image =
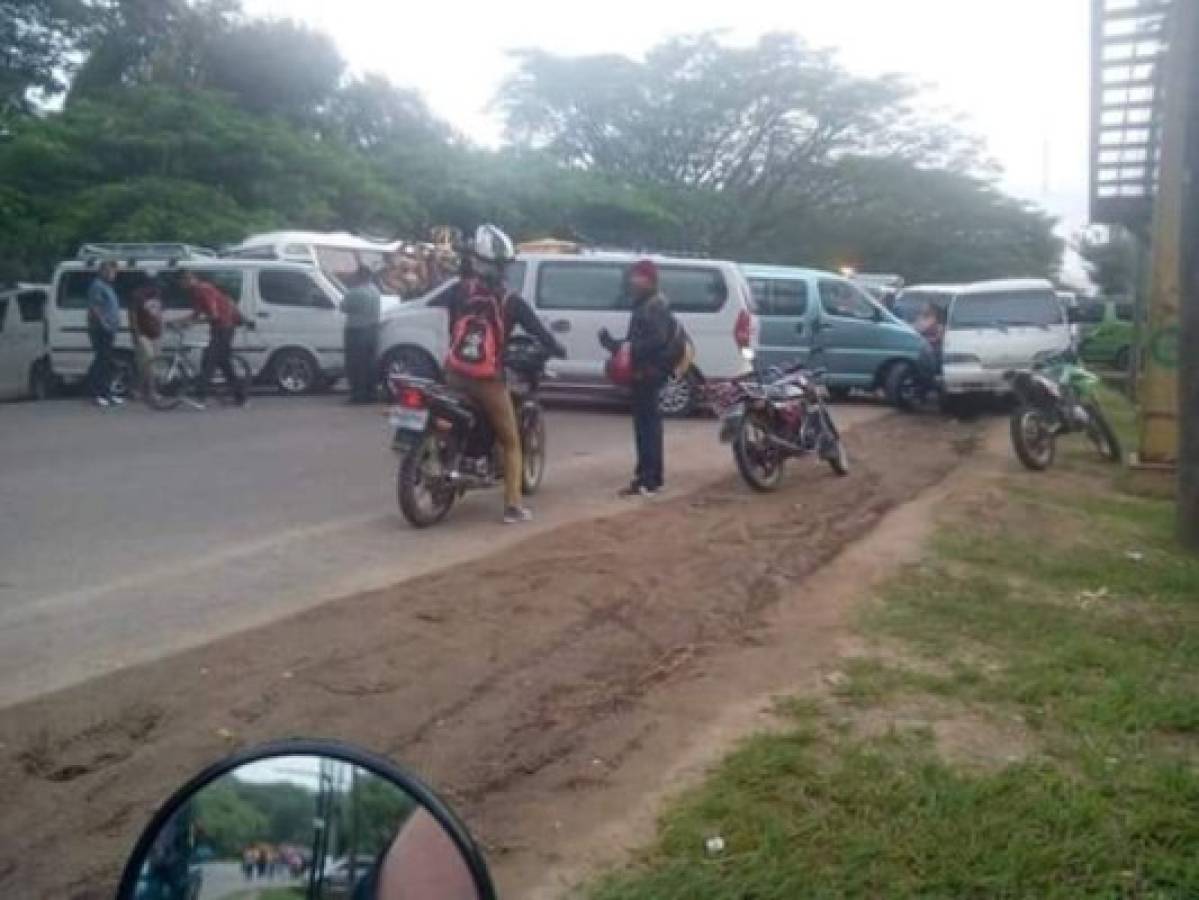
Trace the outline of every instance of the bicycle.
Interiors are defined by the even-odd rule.
[[[175,409],[185,401],[198,408],[201,404],[194,397],[202,375],[202,367],[195,365],[191,357],[194,351],[205,351],[207,344],[186,341],[187,328],[167,323],[163,329],[175,336],[174,342],[168,346],[155,358],[151,367],[151,390],[146,399],[148,405],[157,410],[164,411]],[[234,352],[231,357],[234,369],[244,386],[248,387],[253,381],[253,371],[247,359]],[[230,402],[229,391],[222,374],[215,372],[212,384],[213,392],[221,397],[222,402]]]

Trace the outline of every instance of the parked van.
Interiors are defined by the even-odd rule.
[[[1071,348],[1070,328],[1066,312],[1051,282],[1041,279],[1015,279],[981,282],[963,286],[955,291],[949,306],[943,358],[943,382],[946,393],[951,395],[981,392],[1005,393],[1009,390],[1003,374],[1010,370],[1030,367],[1039,356],[1063,352]]]
[[[0,400],[31,398],[40,399],[48,395],[52,387],[49,370],[48,349],[48,333],[46,321],[47,285],[20,284],[11,289],[0,291]]]
[[[383,268],[385,255],[397,251],[403,246],[402,242],[377,242],[345,232],[329,233],[294,231],[281,231],[250,236],[236,246],[228,249],[224,255],[228,258],[290,261],[307,263],[317,266],[344,292],[348,279],[363,265],[376,273]]]
[[[908,325],[890,312],[853,281],[828,271],[770,266],[742,266],[754,296],[755,311],[761,323],[758,353],[762,365],[782,365],[799,361],[827,369],[826,383],[834,397],[848,395],[851,389],[887,389],[893,380],[896,385],[905,368],[916,365],[925,346],[922,338]]]
[[[612,252],[584,252],[576,254],[549,253],[521,254],[508,271],[508,286],[526,299],[565,346],[569,357],[554,363],[555,380],[545,388],[564,393],[612,392],[604,370],[607,355],[598,342],[597,333],[604,327],[617,337],[627,333],[631,304],[626,288],[627,270],[641,255]],[[659,268],[661,290],[696,346],[694,369],[682,378],[672,379],[662,393],[662,409],[669,415],[686,415],[698,406],[704,381],[732,379],[750,372],[756,332],[748,283],[735,263],[703,259],[653,257]],[[385,317],[380,343],[380,360],[383,371],[413,371],[436,376],[448,349],[447,326],[443,305],[453,281],[424,298],[406,303]]]
[[[256,330],[238,329],[234,349],[249,362],[256,379],[272,381],[283,393],[304,393],[336,380],[344,373],[343,322],[338,288],[314,265],[294,262],[219,258],[187,254],[186,248],[168,257],[156,246],[139,258],[137,251],[126,248],[120,257],[114,257],[104,245],[90,245],[79,259],[59,264],[51,286],[48,316],[51,369],[55,377],[71,380],[84,377],[93,356],[87,333],[87,293],[102,258],[115,258],[119,268],[114,286],[124,309],[142,274],[160,279],[165,315],[169,319],[191,309],[191,303],[180,283],[180,271],[185,268],[210,281],[236,301],[244,317],[256,323]],[[134,358],[126,320],[115,343],[116,361],[114,391],[126,392]]]
[[[1130,366],[1134,336],[1135,305],[1125,298],[1098,298],[1080,301],[1076,316],[1078,324],[1081,329],[1080,354],[1085,362],[1098,364],[1109,365],[1126,372]]]

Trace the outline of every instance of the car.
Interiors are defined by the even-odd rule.
[[[1135,305],[1125,298],[1097,298],[1080,301],[1076,314],[1076,320],[1081,330],[1079,354],[1085,362],[1095,364],[1108,365],[1125,372],[1130,368],[1135,327]]]
[[[310,263],[222,258],[194,252],[182,245],[92,245],[83,247],[78,257],[58,265],[51,286],[47,310],[50,375],[67,381],[83,378],[91,362],[92,352],[87,333],[87,294],[102,259],[113,259],[119,264],[114,285],[123,308],[141,276],[158,277],[163,289],[163,305],[168,319],[192,308],[180,282],[180,272],[185,268],[218,286],[237,303],[244,317],[255,323],[255,330],[238,329],[234,350],[248,362],[256,379],[273,382],[282,393],[301,394],[333,382],[344,373],[343,314],[340,309],[341,293],[322,271]],[[113,388],[117,394],[127,392],[133,367],[132,345],[125,322],[115,342],[116,365]]]
[[[627,333],[631,306],[625,287],[628,268],[644,255],[622,252],[584,250],[577,253],[521,253],[508,270],[508,288],[521,294],[567,348],[567,359],[554,362],[554,379],[545,385],[546,392],[562,395],[609,395],[624,390],[613,386],[604,374],[607,357],[596,336],[603,327],[618,337]],[[748,284],[736,263],[700,258],[651,256],[659,266],[661,290],[693,341],[696,350],[693,368],[681,377],[672,377],[661,395],[663,413],[685,417],[702,405],[704,383],[728,380],[751,373],[757,326]],[[452,280],[423,298],[410,301],[386,314],[381,329],[379,359],[381,377],[402,372],[440,378],[441,364],[448,350],[448,327],[444,308]]]
[[[362,265],[376,273],[383,268],[385,256],[402,248],[402,242],[378,242],[345,232],[330,233],[298,231],[282,231],[252,235],[224,252],[227,258],[290,261],[310,264],[321,268],[328,277],[343,289],[346,282]]]
[[[852,389],[887,390],[892,396],[905,371],[917,365],[926,344],[913,328],[886,309],[854,281],[831,272],[805,268],[747,265],[741,267],[753,292],[755,312],[761,323],[757,352],[761,366],[784,365],[798,361],[827,369],[825,382],[834,399],[846,397]]]
[[[0,292],[0,399],[43,399],[52,392],[54,385],[50,370],[48,351],[49,344],[46,317],[46,305],[49,288],[45,285],[33,284],[21,284]]]
[[[974,394],[1006,395],[1011,391],[1004,374],[1014,369],[1030,368],[1039,358],[1070,350],[1072,345],[1068,317],[1052,283],[1044,279],[1008,279],[979,282],[960,286],[952,292],[949,302],[942,360],[942,381],[945,394],[951,396]]]

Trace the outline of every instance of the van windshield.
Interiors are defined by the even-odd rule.
[[[949,320],[949,329],[1030,326],[1044,326],[1061,325],[1065,319],[1062,307],[1053,291],[1000,291],[959,296],[954,304]]]

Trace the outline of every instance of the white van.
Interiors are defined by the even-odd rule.
[[[383,269],[385,255],[398,251],[403,246],[402,242],[377,242],[345,232],[330,233],[295,231],[281,231],[250,236],[224,253],[225,257],[243,259],[280,260],[309,263],[322,269],[328,277],[344,291],[348,279],[363,265],[375,273]]]
[[[1041,279],[1014,279],[982,282],[957,287],[949,304],[943,354],[943,380],[946,394],[989,393],[1007,393],[1008,386],[1003,376],[1009,370],[1030,367],[1038,357],[1071,349],[1071,334],[1066,312],[1051,282]]]
[[[605,327],[616,337],[626,335],[631,307],[625,287],[628,268],[643,256],[627,253],[587,252],[576,254],[522,253],[508,271],[508,286],[525,298],[568,350],[568,359],[553,362],[556,378],[545,387],[563,393],[611,392],[613,388],[604,375],[607,355],[598,342],[597,333]],[[749,373],[758,331],[748,283],[736,263],[703,259],[652,257],[659,267],[661,290],[696,346],[694,369],[684,378],[672,380],[663,392],[662,406],[665,413],[682,416],[695,409],[701,398],[701,384],[706,381],[727,380]],[[412,371],[433,377],[440,374],[440,365],[448,350],[448,329],[443,305],[452,281],[426,297],[409,302],[385,315],[380,340],[380,360],[383,372]]]
[[[0,291],[0,400],[31,398],[42,399],[50,393],[52,385],[50,377],[48,355],[48,333],[46,321],[46,306],[49,288],[45,285],[31,284],[19,284],[12,289]]]
[[[338,288],[317,268],[304,263],[178,255],[165,258],[157,248],[149,253],[160,258],[139,258],[133,249],[117,258],[118,272],[114,286],[124,309],[132,291],[147,276],[159,279],[166,318],[175,318],[192,307],[178,280],[184,267],[216,285],[237,302],[244,317],[256,323],[256,330],[238,329],[234,349],[248,361],[257,380],[272,381],[283,393],[304,393],[333,382],[344,373],[343,322]],[[92,352],[87,332],[87,293],[102,258],[113,258],[102,245],[87,246],[79,259],[58,265],[51,287],[48,317],[51,370],[56,377],[68,380],[83,378],[90,364]],[[123,322],[115,344],[117,361],[114,390],[126,391],[133,358],[127,322]]]

